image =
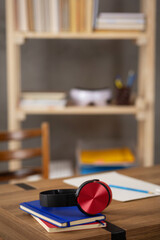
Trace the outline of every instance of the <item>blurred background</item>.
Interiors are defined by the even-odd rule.
[[[21,49],[22,91],[61,91],[68,92],[72,87],[95,88],[99,88],[108,87],[114,90],[114,79],[118,74],[125,80],[130,69],[134,69],[137,73],[137,66],[138,48],[131,41],[125,40],[90,40],[68,39],[37,39],[33,40],[28,40],[22,45]],[[118,142],[116,141],[127,143],[132,146],[136,144],[137,132],[136,127],[136,120],[131,116],[111,115],[84,116],[86,115],[53,115],[33,116],[29,115],[22,123],[22,128],[36,128],[40,126],[43,121],[47,121],[50,126],[50,134],[51,160],[59,160],[68,159],[72,162],[75,162],[76,154],[76,148],[79,140],[86,141],[95,141]],[[5,0],[0,0],[0,131],[7,130],[7,92],[6,69],[6,39]],[[160,1],[157,1],[157,7],[156,20],[157,24],[156,31],[156,83],[155,98],[156,102],[155,107],[155,164],[160,163],[160,139],[159,135],[160,127],[160,109],[159,107],[160,97],[159,93],[160,89],[160,70],[159,66],[160,62],[160,32],[159,28],[160,18]],[[139,0],[132,1],[124,0],[116,0],[112,1],[100,0],[100,11],[135,12],[139,11]],[[135,82],[133,88],[135,92],[137,87]],[[6,168],[6,164],[2,164],[2,168]]]

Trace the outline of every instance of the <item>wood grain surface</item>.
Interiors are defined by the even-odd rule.
[[[43,190],[58,188],[67,188],[71,186],[63,183],[63,179],[57,179],[55,180],[43,180],[36,182],[31,182],[27,184],[36,188],[35,190],[30,190],[26,191],[19,187],[11,184],[5,185],[0,185],[0,238],[10,240],[23,240],[30,239],[34,240],[39,239],[56,239],[54,240],[67,239],[71,240],[88,239],[92,240],[101,239],[111,239],[111,233],[103,229],[96,229],[76,231],[61,233],[49,233],[28,214],[19,209],[19,203],[26,201],[31,201],[39,198],[39,192]],[[113,200],[111,204],[103,213],[106,214],[106,219],[113,224],[126,230],[127,240],[138,240],[149,239],[160,240],[160,197],[158,196],[152,198],[144,199],[122,203]],[[149,168],[139,168],[117,171],[129,176],[148,181],[160,185],[160,166],[157,166]]]

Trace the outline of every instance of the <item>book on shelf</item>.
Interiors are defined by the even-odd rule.
[[[60,100],[51,100],[53,99],[49,100],[45,99],[41,100],[36,100],[22,99],[20,102],[20,107],[27,109],[35,109],[36,107],[37,111],[39,109],[54,109],[56,107],[62,107],[66,106],[67,100],[64,99]]]
[[[121,24],[110,24],[106,23],[108,24],[105,23],[105,24],[98,22],[97,21],[96,30],[126,30],[130,31],[132,30],[143,31],[144,29],[144,25],[134,24],[125,24],[127,25]]]
[[[135,160],[134,156],[129,148],[117,148],[115,149],[111,149],[93,150],[82,150],[80,154],[81,163],[86,164],[102,165],[106,164],[107,165],[124,164],[132,164]]]
[[[145,23],[145,17],[144,13],[114,13],[102,12],[99,14],[99,18],[103,19],[107,21],[111,21],[115,23]]]
[[[70,29],[70,18],[69,13],[70,15],[69,10],[69,0],[59,0],[59,6],[60,10],[59,13],[60,17],[59,15],[60,19],[60,31],[69,31]]]
[[[46,1],[43,0],[43,4],[42,2],[43,6],[42,4],[44,11],[43,9],[44,13],[44,31],[49,32],[50,32],[50,19],[49,10],[50,12],[49,7],[50,7],[49,4],[49,0],[44,0]]]
[[[84,32],[85,30],[85,0],[81,0],[80,3],[79,11],[80,17],[80,27],[79,28],[80,32]]]
[[[78,225],[75,226],[62,228],[58,227],[57,226],[46,221],[41,219],[34,216],[33,217],[43,228],[47,230],[47,232],[64,232],[69,231],[82,230],[98,228],[106,227],[107,225],[108,224],[104,221],[97,221],[90,223]]]
[[[33,5],[33,15],[34,27],[34,31],[37,32],[43,32],[44,30],[44,23],[43,12],[43,8],[42,1],[40,0],[34,0],[32,1]]]
[[[59,227],[63,227],[74,226],[81,224],[90,223],[97,221],[105,220],[105,215],[101,214],[101,213],[94,215],[90,216],[83,213],[79,210],[78,206],[64,207],[56,207],[46,208],[41,206],[39,200],[34,200],[36,201],[24,202],[20,204],[20,209],[34,216],[46,221]]]
[[[87,32],[90,32],[92,30],[93,24],[92,25],[93,17],[93,1],[91,0],[87,0],[86,3],[86,11],[87,9],[86,16],[86,28]]]
[[[95,29],[96,25],[96,20],[98,15],[99,7],[99,0],[94,0],[93,13],[93,23],[92,21],[93,25],[93,29]]]
[[[27,2],[26,0],[15,0],[15,8],[16,18],[15,20],[17,28],[21,31],[24,32],[28,31],[29,27],[28,29],[28,21]]]
[[[57,100],[66,99],[67,96],[65,92],[24,92],[21,94],[21,98],[24,99],[31,99],[35,100],[50,99]]]
[[[30,31],[34,31],[34,26],[33,15],[32,0],[27,0],[27,7],[28,21],[28,28]]]
[[[94,28],[98,11],[98,6],[99,0],[15,0],[15,14],[17,30],[25,32],[29,31],[58,33],[59,32],[90,32]]]
[[[143,13],[100,13],[96,21],[96,29],[99,30],[144,30],[145,28],[145,17]]]
[[[77,32],[77,20],[76,16],[77,6],[77,2],[73,0],[70,0],[70,28],[71,32]]]
[[[58,14],[59,12],[59,0],[49,0],[49,11],[48,13],[50,21],[49,26],[50,32],[56,33],[59,32],[60,26]]]
[[[102,165],[97,166],[99,165],[95,166],[96,165],[83,165],[83,164],[79,166],[77,170],[78,173],[82,175],[91,174],[99,173],[101,172],[114,171],[122,169],[125,169],[131,167],[131,166],[115,165],[111,166],[113,165],[110,166]]]
[[[62,92],[54,92],[56,93],[48,92],[49,93],[41,92],[36,92],[38,93],[32,92],[24,92],[26,93],[22,93],[20,103],[19,103],[21,108],[28,109],[46,109],[51,110],[55,108],[56,107],[62,107],[66,106],[67,102],[66,93]]]
[[[115,170],[120,169],[132,167],[136,165],[135,158],[135,157],[131,149],[127,147],[121,146],[119,147],[113,147],[115,148],[108,146],[107,148],[107,144],[103,142],[94,142],[96,143],[90,142],[79,142],[79,143],[76,150],[77,168],[77,172],[81,174],[87,174],[105,171]],[[118,146],[118,142],[114,144]],[[107,143],[111,146],[112,144]]]

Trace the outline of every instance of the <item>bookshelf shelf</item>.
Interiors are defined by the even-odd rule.
[[[85,115],[116,115],[120,114],[125,115],[136,115],[137,111],[137,107],[133,105],[134,106],[118,106],[116,105],[114,106],[97,107],[91,106],[84,107],[76,106],[69,106],[61,108],[48,109],[38,108],[25,108],[20,107],[19,110],[22,114],[27,115],[39,115],[43,114],[52,115],[76,115],[80,114]]]
[[[6,42],[7,46],[7,69],[8,103],[8,129],[12,131],[21,128],[21,121],[24,120],[27,115],[49,114],[56,115],[67,115],[71,114],[90,115],[133,115],[137,121],[137,154],[139,163],[145,166],[151,166],[154,162],[154,98],[155,90],[154,92],[155,82],[155,29],[156,7],[156,0],[140,0],[140,12],[145,14],[146,22],[145,31],[110,31],[112,30],[104,31],[90,31],[91,29],[86,28],[87,32],[74,32],[72,27],[72,32],[60,32],[56,34],[48,32],[33,32],[29,31],[21,32],[16,30],[15,21],[15,15],[14,0],[6,0],[6,14],[7,36]],[[25,44],[26,39],[81,39],[88,40],[86,39],[111,40],[133,40],[138,46],[138,72],[137,95],[137,99],[135,105],[131,106],[117,106],[95,107],[81,107],[69,106],[64,108],[51,110],[33,109],[26,109],[19,106],[17,108],[17,103],[20,102],[21,92],[21,57],[21,44]],[[10,148],[12,149],[17,147],[17,143],[11,143]],[[87,18],[93,14],[89,11],[91,15],[87,13]],[[87,4],[93,0],[86,0]],[[76,1],[72,1],[73,5]]]
[[[25,40],[26,39],[114,39],[137,40],[145,40],[146,38],[146,33],[141,31],[94,31],[89,33],[85,32],[76,33],[68,32],[60,32],[56,34],[44,32],[16,32],[16,37],[17,39],[21,38]]]

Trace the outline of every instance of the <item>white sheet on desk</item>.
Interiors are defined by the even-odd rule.
[[[160,186],[158,185],[153,184],[140,180],[123,175],[116,172],[112,172],[108,173],[105,173],[95,174],[87,176],[72,178],[64,180],[65,183],[78,187],[85,181],[93,179],[98,179],[108,184],[109,185],[116,185],[126,187],[133,188],[150,191],[150,192],[156,192],[157,193],[153,194],[149,194],[138,192],[127,190],[112,188],[113,198],[115,200],[122,201],[122,202],[139,199],[160,195],[160,192],[157,192],[156,191],[156,188],[160,190]]]

